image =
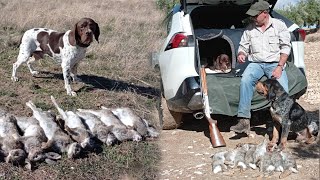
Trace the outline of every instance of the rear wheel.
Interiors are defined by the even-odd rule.
[[[168,109],[167,103],[166,99],[162,96],[161,97],[160,107],[159,110],[160,122],[160,126],[165,130],[175,129],[179,127],[181,125],[183,113],[179,112],[175,112]]]

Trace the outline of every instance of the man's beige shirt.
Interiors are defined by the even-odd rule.
[[[237,53],[244,52],[248,56],[248,60],[254,62],[278,62],[280,59],[280,53],[283,53],[289,55],[291,47],[290,38],[291,40],[290,34],[284,22],[278,19],[272,18],[270,17],[268,25],[265,31],[263,33],[260,28],[255,26],[255,24],[250,24],[244,32],[241,38],[240,45]]]

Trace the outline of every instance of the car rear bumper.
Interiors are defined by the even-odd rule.
[[[175,96],[174,97],[167,100],[168,108],[173,111],[178,112],[190,113],[204,109],[203,108],[202,98],[201,94],[199,81],[199,77],[188,77],[190,78],[186,78],[180,86]]]

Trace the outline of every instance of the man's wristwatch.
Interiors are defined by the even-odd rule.
[[[283,65],[278,64],[277,66],[280,66],[282,69],[283,71],[285,68],[285,66]]]

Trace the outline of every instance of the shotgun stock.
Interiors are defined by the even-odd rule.
[[[213,147],[221,147],[226,146],[226,144],[223,137],[220,132],[216,124],[216,121],[211,118],[210,111],[208,96],[208,91],[207,87],[206,76],[205,67],[202,66],[200,69],[201,86],[203,95],[204,113],[207,120],[209,124],[210,137],[211,143]]]

